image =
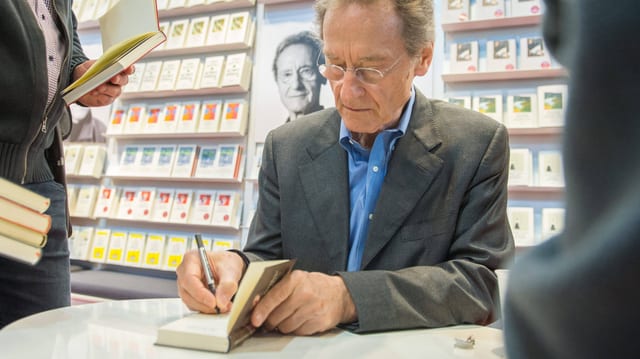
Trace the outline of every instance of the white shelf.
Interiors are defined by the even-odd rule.
[[[131,92],[121,94],[121,100],[150,99],[161,99],[177,97],[183,97],[206,96],[215,95],[238,94],[245,94],[250,89],[239,86],[229,86],[227,87],[211,88],[176,90],[153,91]]]
[[[456,83],[491,82],[496,81],[508,81],[521,80],[542,79],[563,78],[569,76],[566,70],[562,68],[552,68],[550,69],[521,70],[490,72],[460,73],[448,74],[443,74],[442,78],[444,82],[449,84]]]
[[[447,33],[486,30],[501,28],[526,27],[527,26],[537,26],[541,21],[542,15],[531,15],[529,16],[507,17],[495,19],[473,20],[463,22],[447,23],[442,24],[443,31]]]
[[[183,133],[174,133],[147,133],[125,134],[105,134],[105,137],[117,139],[208,139],[231,138],[236,138],[241,139],[246,135],[236,132],[227,132]]]
[[[103,177],[111,179],[114,181],[142,181],[146,182],[153,181],[162,182],[185,183],[216,183],[237,184],[241,184],[243,181],[239,179],[217,178],[208,178],[186,177],[179,177],[161,176],[157,177],[145,176],[119,175],[113,175],[107,174]]]
[[[563,127],[539,127],[535,128],[509,128],[508,131],[510,137],[516,136],[521,137],[558,137],[562,135],[563,131]]]

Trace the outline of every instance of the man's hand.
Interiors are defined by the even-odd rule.
[[[265,328],[269,330],[276,329],[283,333],[293,333],[297,335],[309,335],[328,330],[341,323],[350,323],[357,320],[357,315],[354,303],[341,277],[337,276],[331,276],[321,273],[296,270],[287,275],[270,290],[257,304],[252,314],[251,321],[254,326],[258,327],[264,324]]]
[[[201,264],[198,252],[195,250],[186,252],[181,263],[176,270],[178,290],[180,296],[189,309],[205,313],[215,313],[217,308],[222,312],[228,312],[231,308],[231,299],[238,289],[238,284],[245,269],[243,260],[239,255],[232,252],[223,251],[207,252],[208,258],[211,264],[216,284],[216,294],[215,296],[210,292],[205,283],[203,268]]]
[[[122,87],[128,83],[128,76],[134,73],[135,69],[133,65],[115,76],[108,81],[81,97],[77,101],[79,104],[91,107],[108,105],[114,102],[117,97],[122,93]],[[89,60],[75,67],[73,74],[74,81],[83,75],[96,60]]]

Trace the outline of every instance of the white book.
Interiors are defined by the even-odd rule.
[[[522,148],[518,149],[510,149],[509,169],[508,184],[510,186],[530,186],[532,183],[532,154],[530,150],[526,148]]]
[[[155,91],[158,80],[162,66],[162,61],[153,61],[151,62],[147,62],[145,66],[144,72],[142,76],[142,80],[138,91]]]
[[[139,91],[142,81],[145,67],[147,63],[139,62],[134,65],[134,69],[135,69],[134,73],[128,76],[128,83],[124,86],[122,91],[125,93],[131,93]]]
[[[176,189],[172,207],[169,219],[169,223],[187,223],[191,209],[192,202],[193,198],[193,191],[186,189]]]
[[[241,44],[250,45],[252,41],[253,29],[253,23],[249,11],[230,14],[228,28],[226,33],[225,42],[227,44]]]
[[[188,19],[172,20],[169,30],[167,42],[166,47],[168,49],[181,48],[184,46],[186,37],[188,30]]]
[[[136,167],[137,172],[145,176],[151,176],[156,173],[156,168],[158,148],[156,145],[141,145],[141,153],[137,162]]]
[[[161,119],[160,127],[160,132],[165,133],[169,133],[174,132],[177,127],[177,123],[182,107],[180,103],[167,103],[164,108]]]
[[[543,38],[538,36],[539,37],[524,37],[520,38],[520,58],[519,69],[545,69],[551,67],[551,59],[545,47]]]
[[[185,7],[186,5],[187,0],[169,0],[168,2],[167,9],[169,9]]]
[[[64,150],[65,166],[67,174],[78,174],[79,169],[82,161],[84,148],[85,146],[78,144],[64,144]]]
[[[162,261],[163,261],[166,244],[166,236],[163,234],[156,233],[152,233],[147,236],[147,241],[144,252],[143,262],[143,266],[145,267],[158,269],[162,267]]]
[[[143,188],[139,188],[136,194],[136,198],[134,202],[134,218],[138,221],[150,221],[154,202],[155,198],[155,188],[150,188],[147,187]]]
[[[161,124],[162,116],[164,108],[164,104],[148,104],[147,107],[146,114],[145,118],[146,118],[143,128],[145,133],[161,133]]]
[[[221,100],[206,100],[202,102],[197,131],[203,133],[210,133],[219,131],[220,121],[222,110],[223,105]]]
[[[25,243],[13,239],[2,234],[0,234],[0,257],[4,257],[16,261],[32,265],[35,265],[40,259],[42,255],[42,250],[38,247],[31,246]]]
[[[106,134],[119,134],[123,133],[125,120],[127,112],[127,107],[122,105],[119,101],[116,101],[110,116],[110,119],[108,124]]]
[[[168,38],[168,35],[170,27],[170,22],[168,21],[163,21],[158,23],[159,30]],[[157,50],[165,49],[167,44],[166,41],[165,41],[157,47],[154,51]]]
[[[107,263],[116,264],[121,264],[123,261],[128,237],[128,233],[123,231],[112,231],[110,239],[109,244],[106,261]]]
[[[209,224],[211,223],[214,205],[216,198],[216,192],[207,190],[196,191],[193,205],[193,209],[190,215],[189,219],[189,223],[196,224]]]
[[[260,169],[262,162],[264,143],[256,143],[255,146],[255,151],[253,165],[253,170],[251,173],[251,178],[256,179],[258,178]]]
[[[141,147],[136,145],[128,145],[123,149],[119,163],[118,169],[118,173],[122,175],[127,175],[132,173],[136,170],[136,166],[141,156]]]
[[[223,250],[236,249],[240,249],[240,241],[236,240],[223,239],[215,238],[212,245],[212,250]]]
[[[81,186],[78,191],[75,208],[74,209],[74,215],[80,217],[94,218],[93,217],[95,205],[98,195],[98,186],[88,185],[86,186]]]
[[[67,184],[67,200],[69,207],[69,215],[71,216],[75,216],[75,207],[77,203],[77,194],[79,189],[77,185],[71,184]]]
[[[84,227],[80,227],[74,228],[73,232],[74,241],[73,239],[73,244],[70,249],[71,251],[70,256],[72,259],[83,260],[89,260],[89,256],[92,244],[94,233],[94,227],[82,226]]]
[[[198,145],[178,145],[175,161],[172,170],[171,177],[191,177],[193,174],[198,151]]]
[[[562,155],[561,151],[557,150],[545,150],[538,152],[538,185],[545,187],[563,187],[565,183],[564,178]]]
[[[94,217],[99,218],[109,218],[113,215],[114,209],[118,207],[119,193],[119,188],[114,186],[108,185],[102,185],[99,189],[95,207],[94,212]]]
[[[503,122],[503,116],[502,95],[481,95],[473,97],[473,110],[484,114],[490,117],[499,122]]]
[[[478,72],[478,41],[469,41],[471,42],[457,43],[450,44],[450,73],[461,73]]]
[[[235,227],[238,225],[236,213],[238,212],[239,198],[239,193],[232,191],[225,191],[223,192],[218,192],[216,196],[215,204],[213,212],[213,217],[211,223],[212,225],[223,226],[231,226]]]
[[[445,101],[468,109],[472,109],[472,101],[471,96],[453,96],[445,99]]]
[[[236,53],[226,57],[223,75],[221,81],[221,87],[234,86],[239,86],[245,89],[249,88],[251,73],[252,63],[247,53]]]
[[[153,168],[154,168],[153,175],[157,176],[166,177],[170,176],[172,170],[176,152],[177,152],[176,145],[158,145],[156,153],[156,157]]]
[[[206,45],[219,45],[224,44],[226,40],[226,36],[229,22],[229,14],[223,14],[219,15],[213,15],[210,19],[210,23],[206,39]]]
[[[542,9],[541,5],[540,0],[510,0],[511,6],[511,16],[515,17],[520,16],[537,15],[542,13]]]
[[[101,229],[96,229],[93,239],[89,259],[89,261],[102,263],[106,260],[107,250],[111,234],[111,230],[103,228]]]
[[[144,117],[146,114],[146,105],[141,103],[142,104],[133,104],[128,108],[125,124],[124,133],[131,134],[137,134],[142,133],[145,119]]]
[[[131,220],[136,219],[134,212],[136,206],[137,192],[138,189],[135,187],[124,187],[121,191],[116,218],[120,219],[124,219]]]
[[[515,39],[508,39],[504,40],[499,40],[487,41],[487,56],[486,60],[487,66],[487,71],[508,71],[515,70],[517,65],[516,46]]]
[[[534,233],[534,215],[532,207],[507,207],[507,215],[516,246],[526,246],[535,244]]]
[[[215,165],[215,178],[238,179],[243,147],[240,145],[236,144],[234,145],[220,145],[218,149],[218,154]]]
[[[100,178],[103,172],[106,159],[106,147],[103,145],[87,145],[84,149],[81,163],[78,172],[79,175],[90,176],[96,178]]]
[[[183,59],[181,63],[176,82],[175,89],[177,90],[194,89],[198,87],[199,82],[199,78],[201,71],[201,58],[190,58],[188,59]]]
[[[184,254],[187,250],[188,238],[185,236],[173,235],[168,238],[166,251],[163,269],[168,270],[175,270],[182,261]]]
[[[473,5],[471,11],[471,18],[475,20],[502,18],[505,16],[505,0],[476,0]]]
[[[543,208],[541,212],[542,212],[541,229],[541,239],[546,240],[559,234],[564,230],[565,222],[565,208]]]
[[[185,45],[187,47],[193,47],[204,46],[208,32],[208,28],[210,17],[208,16],[204,16],[202,17],[198,17],[191,19]]]
[[[442,2],[443,6],[442,11],[442,23],[452,23],[466,21],[470,20],[469,4],[469,0],[443,0]]]
[[[206,57],[203,66],[202,73],[199,84],[199,88],[215,88],[220,87],[220,83],[222,76],[224,66],[225,56],[209,56],[211,57]]]
[[[207,2],[204,0],[187,0],[187,6],[192,7],[192,6],[201,5],[205,4]]]
[[[567,104],[567,85],[548,85],[546,86],[540,86],[537,88],[538,106],[538,125],[541,127],[552,127],[563,126],[564,122],[565,109]]]
[[[163,62],[161,71],[156,88],[157,91],[161,91],[174,90],[176,85],[177,80],[181,62],[181,60],[178,59],[174,60],[168,60]]]
[[[197,129],[200,107],[200,101],[191,101],[183,103],[181,114],[179,120],[177,124],[177,128],[176,132],[185,133],[195,133]]]
[[[200,148],[199,155],[194,176],[198,178],[216,178],[218,175],[217,167],[218,147],[217,145],[211,145],[209,146],[203,146]]]
[[[247,120],[247,104],[245,100],[238,99],[236,100],[228,100],[224,102],[223,114],[220,121],[219,132],[231,132],[238,133],[243,135],[245,133]]]
[[[175,189],[159,188],[156,191],[154,203],[151,216],[151,221],[158,222],[168,222],[169,220],[175,194]]]
[[[145,245],[146,243],[146,234],[139,232],[129,232],[128,237],[123,263],[129,266],[140,266],[142,263]]]
[[[533,128],[537,127],[537,98],[536,94],[519,94],[517,95],[511,95],[507,96],[507,105],[505,123],[508,128]]]

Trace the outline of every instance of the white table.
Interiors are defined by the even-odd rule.
[[[234,358],[383,358],[399,359],[404,358],[503,358],[502,332],[496,329],[476,326],[460,326],[448,328],[400,331],[362,335],[336,329],[321,335],[303,337],[266,333],[258,333],[227,354],[222,354],[158,346],[154,345],[157,327],[189,313],[188,309],[177,299],[162,299],[111,301],[73,306],[40,313],[17,321],[0,330],[0,357],[4,359],[15,358],[90,359],[107,358],[112,359],[123,358],[213,358],[217,357]],[[454,346],[455,338],[466,338],[472,334],[476,340],[474,349],[461,349]]]

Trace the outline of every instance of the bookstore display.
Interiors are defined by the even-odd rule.
[[[563,198],[564,179],[560,144],[565,106],[567,99],[566,72],[549,56],[539,29],[542,13],[541,2],[536,0],[487,1],[445,0],[442,4],[445,60],[443,65],[444,99],[448,102],[480,112],[505,125],[510,134],[509,189],[509,205],[508,214],[517,249],[537,244],[562,230],[564,209]]]
[[[74,229],[70,242],[71,258],[84,266],[132,267],[171,272],[180,264],[184,252],[192,248],[191,234],[202,231],[207,250],[239,248],[242,238],[242,217],[250,90],[255,30],[255,2],[251,0],[216,1],[208,0],[144,0],[158,4],[154,10],[155,30],[167,38],[137,62],[121,97],[111,106],[107,121],[107,144],[85,143],[65,143],[70,213]],[[126,6],[147,6],[116,0],[82,0],[73,3],[79,21],[78,32],[94,36],[99,33],[105,48],[104,15]],[[146,24],[138,24],[125,32],[139,31]],[[133,11],[128,17],[141,15]]]

